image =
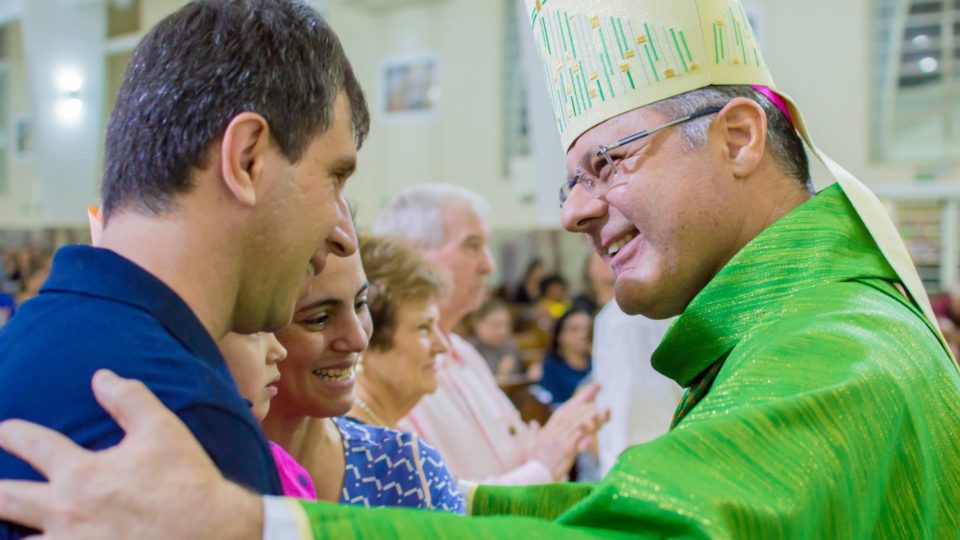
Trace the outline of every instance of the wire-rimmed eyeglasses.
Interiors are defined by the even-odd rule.
[[[697,111],[689,115],[678,118],[661,125],[635,133],[606,146],[601,145],[595,148],[595,155],[604,158],[606,164],[595,176],[588,174],[579,167],[573,176],[565,180],[561,186],[559,194],[560,205],[563,206],[576,185],[582,185],[587,192],[595,198],[603,198],[612,188],[626,183],[630,177],[618,173],[619,164],[626,156],[615,158],[610,155],[610,151],[639,140],[670,127],[721,111],[722,107],[709,107]]]

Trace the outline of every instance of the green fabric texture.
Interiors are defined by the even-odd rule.
[[[709,368],[692,380],[676,409],[671,422],[670,429],[675,428],[680,421],[707,395],[721,368],[723,363],[723,357],[713,363]]]
[[[937,333],[891,281],[896,278],[840,189],[834,185],[800,206],[756,237],[700,292],[668,332],[653,358],[655,368],[687,387],[719,360],[723,362],[708,390],[665,436],[625,451],[607,477],[593,486],[567,484],[518,488],[482,486],[476,490],[472,511],[475,517],[465,518],[434,513],[393,510],[370,511],[304,503],[316,538],[524,538],[528,539],[631,538],[958,538],[960,524],[960,376]]]

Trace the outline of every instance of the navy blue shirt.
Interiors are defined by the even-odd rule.
[[[262,494],[281,494],[280,482],[264,435],[238,390],[213,339],[183,300],[165,284],[135,264],[109,250],[70,245],[57,251],[48,280],[37,297],[23,304],[13,318],[0,331],[0,418],[22,418],[57,430],[87,449],[102,449],[118,444],[124,433],[95,400],[90,387],[93,372],[105,367],[124,377],[139,379],[187,425],[225,477]],[[28,464],[0,450],[0,479],[41,479],[40,475]],[[18,538],[28,531],[2,523],[0,538]]]
[[[543,375],[539,385],[550,392],[553,397],[553,403],[560,404],[570,399],[582,381],[591,371],[589,367],[584,370],[578,370],[571,367],[560,357],[548,354],[543,363]]]

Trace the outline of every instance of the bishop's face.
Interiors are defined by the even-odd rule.
[[[711,126],[707,144],[699,149],[688,149],[678,128],[671,128],[609,152],[625,182],[614,187],[601,198],[595,198],[579,185],[574,188],[562,210],[562,223],[567,230],[585,234],[595,249],[616,274],[615,293],[618,303],[627,313],[640,314],[653,318],[666,318],[679,314],[739,248],[736,241],[746,209],[736,202],[736,185],[722,159],[724,145]],[[572,176],[578,167],[595,178],[606,161],[596,155],[596,148],[647,128],[662,124],[670,119],[646,107],[625,113],[596,126],[580,136],[567,153],[568,174]]]

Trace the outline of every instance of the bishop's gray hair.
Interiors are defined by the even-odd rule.
[[[745,97],[758,103],[764,110],[768,123],[768,130],[766,148],[785,173],[812,192],[808,159],[802,142],[797,132],[780,109],[766,97],[749,86],[739,85],[708,86],[654,103],[650,108],[671,119],[688,115],[704,108],[725,106],[728,102],[737,97]],[[713,117],[712,115],[688,122],[678,126],[688,149],[699,148],[706,144],[708,128]]]
[[[421,248],[432,249],[441,247],[445,243],[444,211],[449,208],[463,209],[472,212],[485,220],[489,214],[489,205],[479,194],[466,188],[449,184],[426,184],[409,188],[395,197],[379,215],[373,227],[373,233],[380,235],[390,235],[404,238]]]

